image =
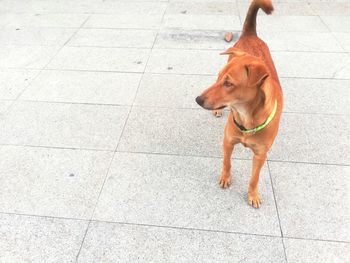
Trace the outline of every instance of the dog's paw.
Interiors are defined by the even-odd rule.
[[[255,208],[259,208],[262,202],[261,201],[260,195],[257,193],[248,193],[248,203]]]
[[[223,115],[223,111],[221,110],[213,110],[212,112],[215,117],[221,117]]]
[[[231,184],[231,177],[229,176],[224,176],[222,175],[219,180],[219,184],[221,188],[225,188],[224,189],[229,187]]]

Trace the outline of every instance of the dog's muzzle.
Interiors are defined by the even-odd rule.
[[[220,110],[226,107],[225,105],[220,106],[215,108],[207,103],[205,103],[206,99],[206,97],[203,98],[202,96],[199,96],[195,99],[198,104],[202,107],[207,110]]]

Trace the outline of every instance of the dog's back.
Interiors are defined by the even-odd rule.
[[[266,64],[270,71],[272,77],[278,84],[279,82],[277,72],[274,65],[268,46],[257,36],[256,29],[256,19],[258,11],[261,7],[266,14],[271,14],[273,10],[273,6],[270,0],[254,0],[251,4],[248,10],[244,24],[243,29],[241,36],[237,42],[234,46],[235,47],[254,56],[261,58]]]

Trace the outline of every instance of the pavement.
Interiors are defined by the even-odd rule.
[[[223,129],[226,117],[216,118],[195,104],[194,97],[216,80],[216,75],[228,57],[218,55],[232,44],[223,41],[224,31],[232,31],[236,41],[248,6],[247,1],[218,1],[202,0],[186,1],[50,0],[0,0],[0,263],[37,262],[175,262],[350,262],[350,138],[350,4],[348,0],[296,0],[274,1],[275,11],[271,17],[261,13],[258,18],[258,33],[270,46],[284,91],[285,106],[279,135],[261,172],[260,189],[263,203],[260,209],[251,208],[247,202],[247,185],[250,174],[252,153],[242,147],[236,147],[233,157],[233,185],[227,190],[220,189],[217,182],[221,170]]]

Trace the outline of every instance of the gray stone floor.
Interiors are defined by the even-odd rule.
[[[350,262],[350,138],[350,2],[346,0],[292,0],[274,1],[275,11],[272,16],[258,15],[258,34],[269,44],[283,85],[286,103],[279,136],[262,171],[260,186],[263,204],[259,210],[251,208],[246,201],[246,189],[251,167],[251,153],[239,146],[233,158],[233,186],[225,191],[218,187],[222,153],[221,148],[225,118],[216,119],[194,103],[194,98],[213,81],[227,58],[218,54],[231,45],[222,40],[225,30],[234,32],[237,39],[247,7],[247,1],[223,0],[164,1],[72,0],[0,0],[0,262],[233,262]]]

